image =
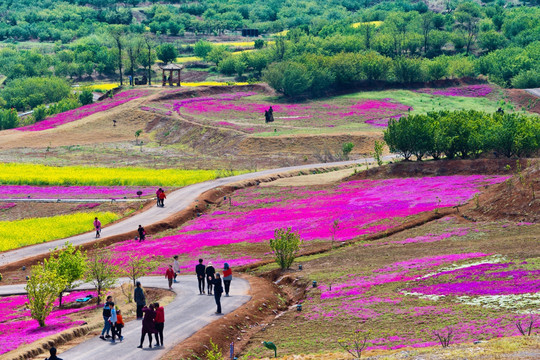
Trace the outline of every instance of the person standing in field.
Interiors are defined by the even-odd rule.
[[[214,286],[214,294],[215,300],[217,307],[216,314],[220,315],[221,313],[222,315],[221,302],[221,297],[223,292],[223,288],[221,278],[219,273],[216,273],[215,276],[214,280],[212,281]]]
[[[230,283],[231,285],[232,277],[232,270],[227,262],[224,265],[223,276],[223,280],[225,291],[225,297],[229,297]]]
[[[169,288],[169,290],[172,290],[172,286],[175,274],[171,264],[169,267],[166,271],[165,276],[168,280]]]
[[[206,268],[206,279],[208,286],[208,295],[210,296],[212,295],[213,281],[215,278],[215,270],[211,262],[209,262]]]
[[[199,264],[195,266],[197,267],[195,269],[198,281],[198,285],[199,289],[201,295],[205,294],[205,269],[205,265],[203,265],[203,259],[199,259]]]
[[[136,282],[136,287],[134,291],[134,300],[136,303],[136,315],[137,319],[141,319],[143,318],[143,314],[142,309],[146,304],[146,302],[145,295],[140,282]]]
[[[163,339],[164,321],[165,323],[164,314],[164,308],[159,306],[161,305],[157,302],[155,303],[154,304],[154,308],[156,312],[156,316],[154,322],[156,333],[155,338],[156,336],[156,346],[160,346],[163,347]]]
[[[142,348],[145,336],[148,334],[149,344],[149,348],[152,348],[152,334],[155,334],[156,332],[154,321],[156,316],[156,313],[154,309],[154,305],[150,303],[149,307],[143,307],[142,312],[144,313],[144,317],[142,321],[142,330],[140,344],[137,348]]]
[[[100,238],[101,228],[101,223],[96,216],[95,219],[93,223],[94,227],[96,231],[96,235],[95,236],[96,238]]]
[[[177,276],[180,272],[180,265],[178,261],[178,255],[176,255],[172,258],[174,259],[173,263],[174,279],[174,283],[175,283],[179,282],[176,280]]]
[[[139,234],[139,241],[141,242],[145,240],[145,236],[146,234],[145,229],[141,226],[143,225],[139,225],[138,229],[137,230]]]

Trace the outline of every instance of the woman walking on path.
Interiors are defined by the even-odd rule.
[[[156,346],[160,346],[163,347],[163,339],[164,321],[165,323],[164,314],[164,308],[159,306],[161,305],[157,302],[155,303],[154,304],[154,308],[156,312],[156,316],[154,322],[156,330]]]
[[[145,229],[141,226],[143,225],[139,225],[138,229],[137,230],[139,234],[139,241],[141,242],[145,240],[145,236],[146,234]]]
[[[145,295],[140,282],[136,282],[136,287],[134,291],[134,300],[136,303],[137,308],[136,311],[136,315],[137,319],[141,319],[143,316],[142,308],[146,305],[146,302]]]
[[[171,264],[170,266],[169,264],[169,268],[166,270],[165,277],[166,278],[168,279],[169,290],[172,290],[172,286],[175,274],[173,269]]]
[[[206,279],[208,286],[208,295],[211,296],[212,294],[213,280],[214,282],[215,276],[215,270],[210,261],[207,266],[205,271],[206,273]]]
[[[155,334],[156,332],[154,321],[156,317],[156,313],[154,310],[154,305],[150,303],[149,307],[143,307],[142,312],[144,313],[144,317],[142,321],[142,331],[139,348],[143,347],[144,338],[148,333],[149,343],[149,348],[152,348],[152,334]]]
[[[175,283],[179,282],[176,280],[177,276],[180,272],[180,265],[178,261],[178,255],[176,255],[172,258],[174,259],[173,263],[174,279],[174,283]]]
[[[164,207],[164,200],[166,197],[165,193],[162,189],[160,193],[158,196],[160,202],[160,206],[163,207]]]
[[[215,273],[215,279],[213,280],[214,288],[214,294],[215,300],[217,307],[216,314],[222,314],[221,303],[221,296],[223,292],[223,288],[221,278],[219,273]]]
[[[198,285],[199,289],[201,295],[205,294],[205,272],[206,268],[203,264],[203,259],[199,259],[199,263],[196,267],[196,273],[198,281]]]
[[[95,236],[96,238],[100,238],[101,228],[101,223],[96,216],[95,219],[93,223],[94,227],[96,231],[96,235]]]
[[[223,280],[225,291],[225,297],[229,297],[230,283],[231,285],[232,277],[232,270],[227,262],[224,265],[223,276]]]
[[[156,192],[156,194],[157,206],[160,207],[161,205],[160,195],[163,190],[160,187]]]

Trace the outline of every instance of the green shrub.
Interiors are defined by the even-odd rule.
[[[522,89],[531,88],[535,88],[540,87],[540,68],[538,69],[522,71],[511,79],[511,83],[512,87]]]
[[[286,229],[276,229],[274,234],[274,238],[270,240],[270,246],[274,254],[275,260],[281,269],[288,269],[293,262],[295,258],[297,252],[302,241],[301,240],[299,235],[291,230],[291,227]]]
[[[34,122],[38,122],[44,119],[47,115],[47,110],[46,106],[42,105],[40,105],[35,108],[34,107],[33,114]]]

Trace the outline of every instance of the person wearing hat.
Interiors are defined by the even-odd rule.
[[[208,295],[210,296],[212,295],[213,283],[213,282],[215,278],[215,270],[210,261],[207,266],[205,271],[206,273],[206,278],[208,286]]]

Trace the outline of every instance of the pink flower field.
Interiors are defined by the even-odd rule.
[[[115,261],[119,264],[125,264],[131,256],[144,255],[168,259],[175,255],[181,255],[185,267],[190,268],[197,257],[222,257],[223,246],[233,246],[237,244],[255,244],[267,242],[273,235],[275,229],[289,227],[298,232],[304,241],[322,240],[327,241],[332,238],[332,225],[335,220],[339,221],[339,228],[334,236],[337,241],[347,241],[357,237],[387,230],[400,224],[406,217],[433,210],[466,202],[485,185],[500,183],[509,177],[503,176],[450,176],[396,179],[351,181],[332,188],[317,190],[305,187],[289,188],[250,188],[238,191],[233,195],[232,206],[224,205],[218,210],[188,222],[175,235],[151,239],[141,243],[131,240],[112,245]],[[241,260],[241,265],[259,260],[228,253],[226,261]]]
[[[450,326],[455,336],[452,343],[470,342],[505,336],[515,336],[520,335],[514,322],[527,319],[528,315],[502,308],[463,304],[460,295],[477,296],[493,295],[532,296],[540,292],[540,271],[528,269],[525,263],[504,262],[495,264],[490,253],[458,253],[410,259],[394,263],[365,275],[353,273],[322,283],[305,302],[303,314],[297,314],[298,320],[307,320],[317,327],[324,328],[325,324],[356,319],[363,323],[367,321],[376,324],[368,341],[368,349],[397,349],[409,346],[416,347],[437,346],[438,342],[432,332]],[[456,270],[444,270],[434,273],[439,267],[455,266]],[[426,295],[438,295],[431,298],[418,298]],[[495,304],[500,300],[494,299]]]
[[[83,321],[73,321],[68,315],[83,311],[95,309],[95,305],[62,310],[62,309],[55,308],[46,320],[46,327],[40,328],[37,322],[30,317],[30,310],[26,310],[27,298],[24,294],[16,296],[0,297],[0,355],[15,349],[25,344],[28,344],[48,336],[54,335],[70,328],[83,324]],[[64,296],[63,300],[63,304],[67,304],[74,301],[78,298],[82,298],[89,294],[96,296],[95,291],[77,291]]]
[[[493,90],[490,85],[482,84],[484,85],[472,85],[461,87],[454,87],[443,89],[421,89],[416,92],[422,93],[441,96],[449,96],[456,97],[454,96],[463,97],[484,97],[490,94]]]
[[[20,185],[0,185],[0,199],[17,199],[21,198],[42,199],[109,199],[138,198],[137,192],[142,191],[141,197],[155,196],[155,187],[112,186],[42,186]]]
[[[304,103],[277,103],[259,100],[260,96],[257,92],[237,92],[204,97],[198,97],[155,103],[142,107],[143,110],[168,116],[172,113],[176,113],[195,122],[228,128],[247,133],[259,133],[271,131],[277,129],[285,131],[306,128],[332,128],[341,126],[358,125],[366,124],[377,127],[385,126],[390,118],[398,118],[406,114],[412,108],[388,98],[379,100],[334,99],[331,105],[321,101],[312,101]],[[274,123],[264,125],[264,113],[272,106],[274,117]]]
[[[44,120],[28,126],[18,128],[15,130],[24,131],[41,131],[58,127],[58,126],[75,121],[93,114],[99,112],[105,111],[141,97],[147,95],[151,92],[147,90],[137,90],[129,90],[116,94],[113,98],[90,104],[68,111],[54,115]]]

